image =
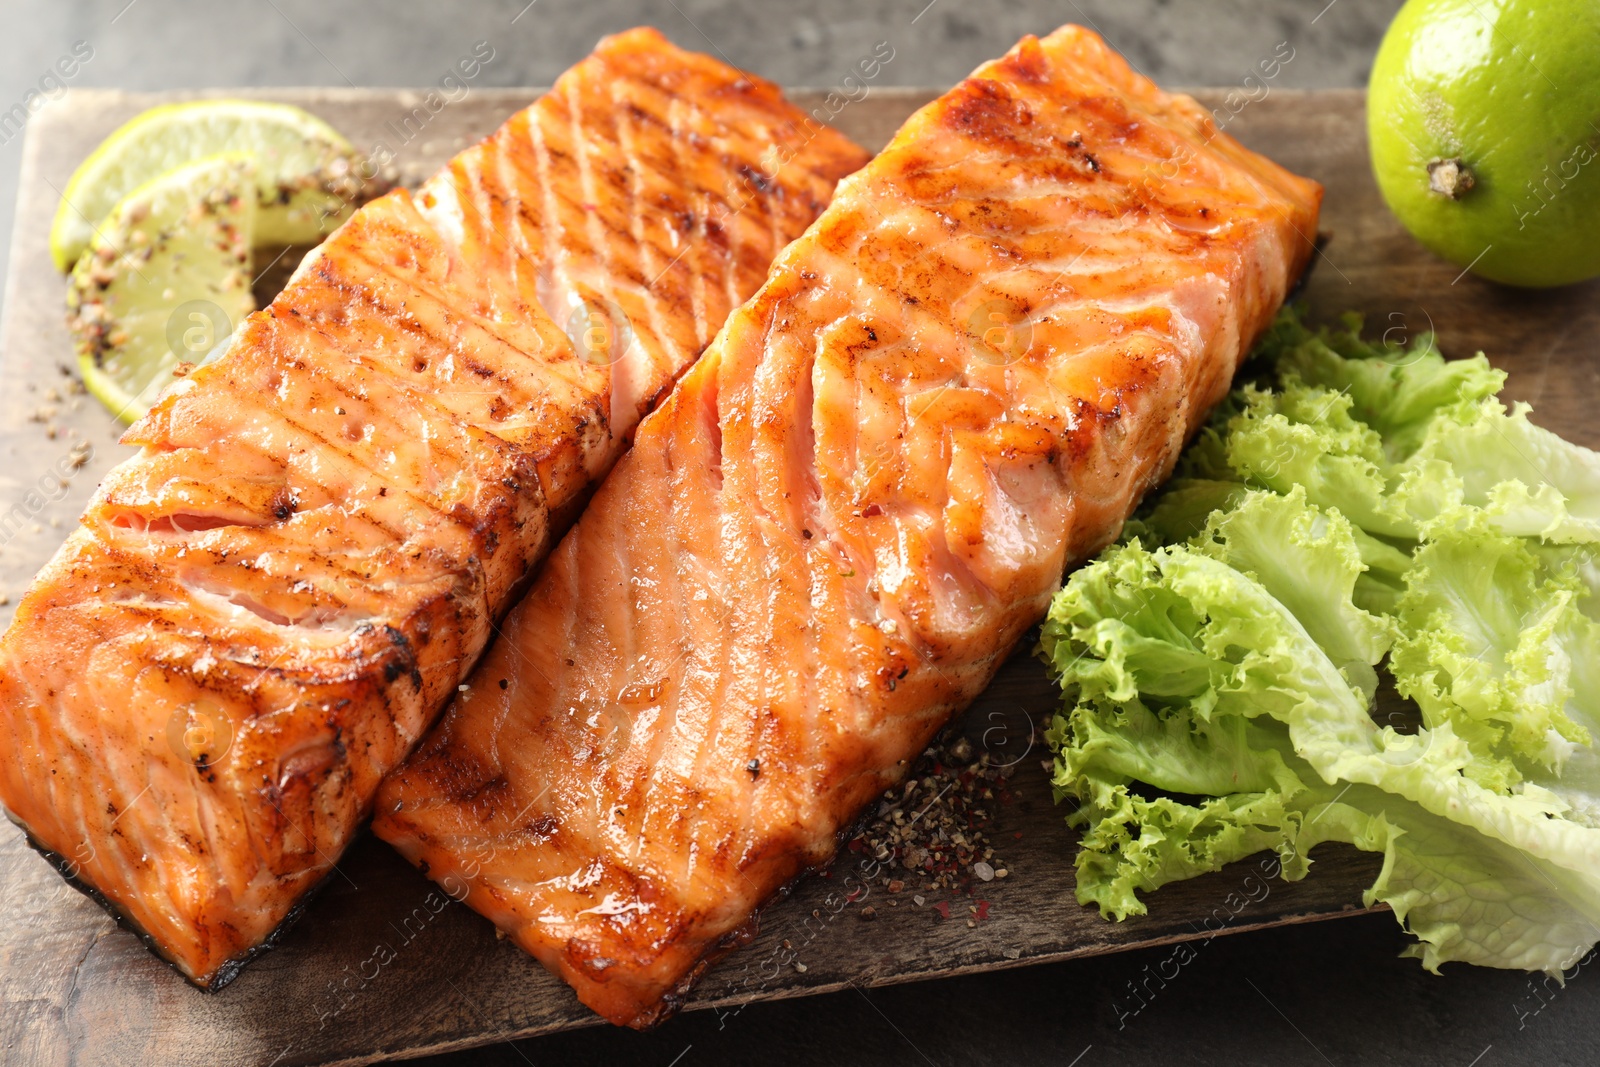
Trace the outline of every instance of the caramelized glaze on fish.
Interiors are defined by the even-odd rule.
[[[224,983],[331,868],[368,812],[378,781],[408,753],[480,653],[513,589],[620,452],[640,418],[763,280],[772,257],[821,212],[839,178],[866,162],[864,152],[787,104],[774,87],[642,29],[607,39],[541,99],[412,194],[401,189],[366,206],[304,264],[272,306],[246,320],[225,357],[192,373],[123,438],[141,451],[109,474],[74,533],[30,589],[0,647],[0,799],[38,845],[200,986]]]
[[[584,1002],[613,1022],[647,1026],[675,1006],[707,963],[751,930],[756,909],[799,873],[830,858],[839,833],[987,683],[1071,566],[1112,539],[1141,495],[1161,480],[1311,256],[1321,190],[1222,136],[1203,107],[1156,89],[1089,32],[1069,26],[1041,41],[1032,37],[914,116],[876,160],[843,183],[825,215],[778,259],[769,279],[641,428],[637,440],[552,557],[445,718],[378,796],[375,830],[574,986]]]

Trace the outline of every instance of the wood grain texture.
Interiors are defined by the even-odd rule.
[[[220,995],[199,994],[64,882],[6,825],[0,831],[0,1059],[40,1064],[309,1064],[373,1062],[595,1024],[564,986],[369,836],[352,847],[296,929]],[[1071,865],[1074,840],[1051,801],[1039,750],[1028,750],[1029,725],[1047,719],[1057,700],[1040,667],[1023,654],[1011,662],[965,720],[974,744],[1014,766],[1015,800],[999,807],[990,834],[1011,876],[984,886],[977,897],[930,895],[922,908],[877,886],[847,903],[842,889],[857,857],[848,857],[767,911],[759,939],[711,971],[690,1006],[732,1013],[745,1002],[1029,964],[1351,913],[1377,870],[1376,858],[1338,847],[1319,850],[1311,878],[1296,885],[1258,882],[1254,860],[1158,893],[1147,916],[1112,925],[1074,903]],[[1491,287],[1426,254],[1382,207],[1369,173],[1359,92],[1281,92],[1251,104],[1227,123],[1228,133],[1328,187],[1322,226],[1330,238],[1306,293],[1317,316],[1362,309],[1373,328],[1410,332],[1435,327],[1448,354],[1482,350],[1511,373],[1508,393],[1535,405],[1536,420],[1586,445],[1600,446],[1600,425],[1586,417],[1600,374],[1589,355],[1600,340],[1600,303],[1595,285],[1536,295]],[[65,535],[101,475],[124,454],[108,416],[89,398],[51,400],[49,390],[63,391],[72,349],[63,325],[64,281],[50,268],[45,241],[56,199],[72,169],[104,135],[145,106],[195,95],[73,91],[34,118],[28,128],[0,350],[0,590],[16,595]],[[272,90],[245,94],[308,106],[366,147],[387,140],[404,181],[415,182],[531,99],[535,91],[481,90],[444,109],[410,142],[399,146],[394,127],[421,99],[399,91]],[[833,122],[864,145],[879,146],[932,91],[883,89],[845,107]],[[94,444],[94,459],[62,489],[39,481],[72,444],[69,429]],[[968,929],[965,909],[979,897],[989,902],[988,918]],[[821,107],[824,94],[795,92],[804,107]],[[950,922],[932,908],[941,898],[952,900]],[[1218,106],[1225,93],[1196,94]]]

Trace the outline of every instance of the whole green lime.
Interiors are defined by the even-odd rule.
[[[1537,287],[1565,284],[1600,275],[1600,3],[1595,0],[1408,0],[1380,45],[1370,81],[1368,105],[1369,141],[1376,178],[1387,204],[1412,234],[1439,255],[1486,278],[1513,285]]]

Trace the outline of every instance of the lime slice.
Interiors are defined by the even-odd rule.
[[[178,363],[201,361],[228,338],[234,328],[254,309],[249,270],[257,203],[258,170],[250,157],[230,153],[190,163],[142,185],[117,203],[93,234],[90,245],[72,271],[68,300],[69,324],[77,339],[79,365],[87,388],[123,422],[142,416],[171,382]]]
[[[349,142],[325,122],[294,106],[242,100],[206,100],[157,107],[141,114],[110,135],[73,174],[64,191],[51,231],[51,253],[59,269],[70,270],[90,244],[95,225],[125,196],[152,179],[195,160],[223,153],[243,153],[256,160],[259,205],[255,239],[259,245],[302,245],[315,243],[347,217],[363,186],[355,173],[355,152]]]

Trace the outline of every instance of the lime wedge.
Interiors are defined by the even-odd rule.
[[[294,106],[243,100],[208,100],[160,106],[142,113],[111,134],[74,173],[64,191],[51,231],[51,253],[59,269],[70,270],[89,245],[96,225],[124,196],[160,175],[198,159],[225,153],[243,153],[255,159],[259,206],[255,240],[262,245],[300,245],[316,243],[349,215],[363,185],[355,173],[355,152],[349,142],[325,122]]]
[[[69,324],[77,339],[78,360],[86,387],[122,421],[129,422],[143,415],[173,380],[173,369],[183,362],[199,362],[220,345],[254,308],[249,271],[257,204],[258,169],[250,156],[227,154],[189,163],[140,186],[117,203],[92,234],[91,243],[72,271],[68,298]]]

